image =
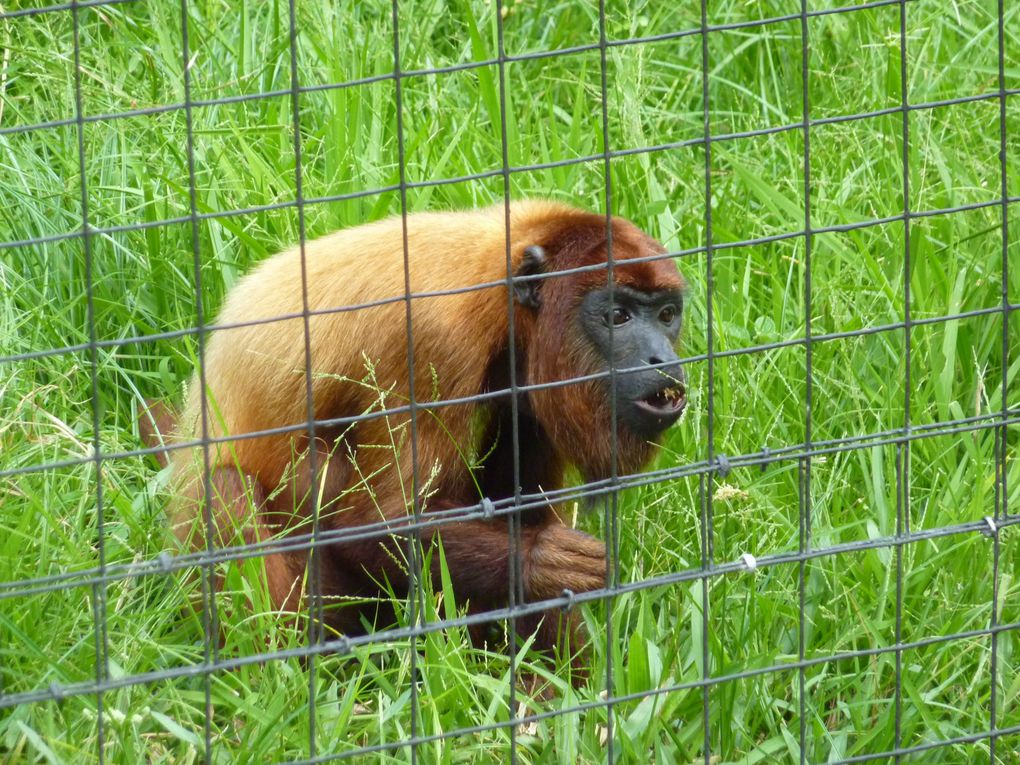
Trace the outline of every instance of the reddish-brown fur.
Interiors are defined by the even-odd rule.
[[[408,413],[379,415],[380,409],[404,406],[409,398],[403,226],[398,217],[338,232],[305,245],[307,305],[314,312],[397,298],[371,307],[312,315],[309,320],[313,409],[317,420],[370,416],[352,425],[317,425],[315,447],[320,524],[323,530],[349,529],[411,513],[412,448]],[[411,293],[430,293],[489,283],[497,285],[450,295],[412,298],[415,399],[421,403],[468,397],[509,386],[505,208],[501,205],[476,212],[415,214],[407,217],[407,248]],[[214,331],[205,349],[207,432],[202,431],[202,392],[195,376],[173,439],[223,438],[307,423],[304,323],[301,317]],[[311,479],[307,428],[284,433],[231,440],[209,446],[215,543],[248,543],[309,531]],[[417,466],[424,512],[476,504],[484,492],[494,499],[513,495],[506,397],[497,403],[468,403],[417,411]],[[561,488],[565,466],[573,463],[589,480],[610,474],[613,431],[604,385],[596,380],[521,394],[520,476],[525,493]],[[586,292],[607,282],[605,268],[541,281],[541,309],[514,306],[518,384],[547,383],[599,371],[604,366],[578,328],[575,309]],[[602,542],[562,524],[552,508],[530,511],[523,520],[522,561],[524,592],[529,601],[555,597],[566,588],[582,593],[604,585],[605,554]],[[511,205],[509,241],[514,270],[531,244],[545,248],[550,272],[606,262],[606,218],[551,202],[531,201]],[[505,520],[475,520],[442,525],[439,534],[457,595],[477,609],[503,604],[508,597],[509,537]],[[321,554],[322,591],[328,602],[378,594],[383,580],[400,590],[407,578],[400,538],[387,536],[330,545]],[[219,317],[219,326],[302,313],[301,251],[297,247],[267,260],[233,288]],[[673,261],[627,262],[663,251],[660,245],[625,220],[612,220],[614,281],[647,290],[683,286]],[[173,450],[176,498],[170,513],[180,540],[203,546],[204,462],[201,448]],[[281,610],[294,612],[301,607],[307,552],[285,552],[264,558],[270,597]],[[622,473],[638,470],[650,457],[652,445],[619,429],[617,469]],[[330,610],[326,620],[336,629],[351,633],[376,616],[349,606]],[[554,627],[538,640],[547,647],[558,641]],[[471,459],[488,454],[481,467],[471,471]]]

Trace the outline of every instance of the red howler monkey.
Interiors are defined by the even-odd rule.
[[[526,495],[561,488],[568,464],[590,481],[610,475],[614,438],[618,473],[636,472],[649,458],[654,440],[680,416],[686,401],[683,372],[674,348],[680,328],[684,284],[672,259],[648,258],[665,250],[626,219],[611,220],[614,284],[610,292],[605,266],[607,259],[607,218],[543,200],[512,203],[509,234],[514,310],[508,317],[505,210],[502,205],[472,212],[412,214],[406,218],[416,401],[416,452],[422,512],[476,505],[481,498],[503,499],[515,496],[509,340],[513,320],[517,385],[540,385],[618,369],[613,386],[605,377],[518,393],[519,489]],[[395,218],[337,232],[304,245],[312,400],[315,420],[358,419],[340,425],[316,424],[314,445],[305,426],[255,438],[244,435],[308,422],[301,249],[293,248],[262,263],[230,291],[217,324],[242,326],[213,331],[204,350],[208,437],[219,439],[208,447],[215,544],[252,543],[310,530],[312,483],[309,450],[313,448],[321,530],[350,529],[410,514],[412,466],[403,225]],[[523,512],[520,554],[524,597],[531,602],[604,586],[606,550],[601,542],[562,523],[550,506]],[[327,624],[349,635],[377,617],[348,601],[378,596],[385,581],[398,592],[408,584],[400,536],[381,534],[375,538],[331,543],[318,553]],[[475,611],[507,603],[511,561],[507,519],[449,522],[422,532],[425,542],[438,533],[456,594]],[[171,521],[180,540],[204,547],[205,463],[201,448],[172,450],[175,477]],[[273,552],[264,559],[270,598],[283,611],[300,611],[308,552]],[[202,438],[202,389],[194,377],[173,440]],[[559,638],[543,626],[536,644],[549,649]],[[428,402],[468,399],[466,403],[428,408]],[[614,387],[617,428],[614,436],[610,392]],[[469,399],[479,393],[497,393],[478,403]]]

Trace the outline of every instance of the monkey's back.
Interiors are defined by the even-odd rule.
[[[304,245],[304,279],[301,247],[294,247],[268,259],[233,286],[223,307],[205,349],[205,377],[208,405],[208,434],[213,437],[236,436],[271,429],[298,426],[307,421],[306,368],[310,368],[314,412],[316,419],[355,418],[380,408],[396,408],[408,402],[408,336],[403,221],[398,217],[328,234]],[[407,217],[407,268],[412,295],[411,310],[416,400],[423,401],[468,397],[482,389],[488,364],[505,343],[508,332],[506,276],[506,232],[503,206],[470,212],[413,214]],[[294,458],[294,432],[233,441],[231,457],[272,488]],[[532,236],[538,236],[547,221],[577,212],[554,202],[516,202],[511,209],[511,252],[515,264]],[[452,453],[421,455],[426,462],[447,462],[470,435],[470,408],[464,405],[424,419],[424,428],[439,427],[447,436],[427,442],[448,444]],[[179,435],[186,438],[202,437],[200,384],[197,374],[190,386]],[[393,423],[377,418],[359,425],[358,442],[377,443]],[[306,364],[304,294],[307,298],[310,364]]]

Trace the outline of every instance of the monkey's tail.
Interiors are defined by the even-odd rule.
[[[161,467],[167,467],[169,460],[169,456],[166,448],[170,435],[174,432],[177,422],[177,416],[171,407],[162,401],[146,399],[138,406],[138,418],[139,432],[142,442],[149,448],[158,449],[154,454]]]

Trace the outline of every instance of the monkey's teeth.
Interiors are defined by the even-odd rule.
[[[642,401],[647,408],[661,412],[666,412],[678,409],[681,405],[684,397],[684,393],[681,386],[671,386],[655,392]]]

